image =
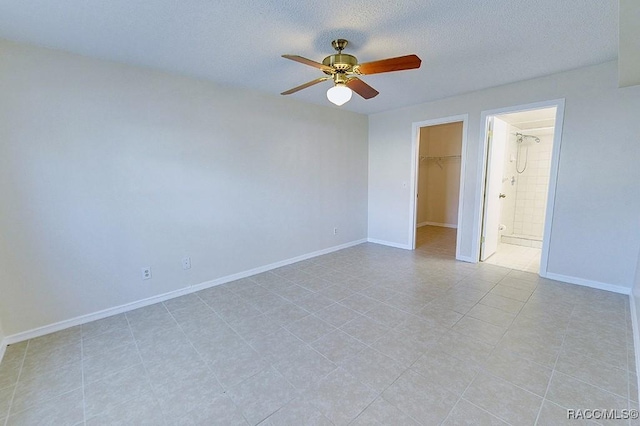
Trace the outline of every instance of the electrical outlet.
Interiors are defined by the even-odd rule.
[[[190,257],[186,257],[182,259],[182,267],[184,270],[191,269],[191,261]]]
[[[142,278],[143,280],[147,280],[151,278],[152,276],[150,267],[144,267],[141,269],[142,273]]]
[[[334,227],[333,232],[334,235],[337,235],[338,231],[338,228],[336,227]]]

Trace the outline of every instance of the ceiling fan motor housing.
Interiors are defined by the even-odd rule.
[[[358,64],[356,56],[340,53],[328,56],[322,61],[323,65],[329,66],[334,68],[337,72],[341,73],[345,73],[352,72],[354,66]],[[330,76],[333,73],[326,71],[323,71]]]

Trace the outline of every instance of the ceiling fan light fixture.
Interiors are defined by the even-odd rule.
[[[342,83],[338,83],[332,87],[328,89],[327,93],[327,97],[329,101],[338,106],[340,106],[344,104],[350,100],[352,96],[352,90]]]

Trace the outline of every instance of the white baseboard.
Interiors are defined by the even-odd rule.
[[[416,225],[416,227],[431,226],[435,226],[451,228],[457,229],[457,224],[442,223],[432,222],[421,222]]]
[[[92,313],[72,318],[26,331],[7,336],[4,341],[8,344],[13,344],[45,335],[69,328],[129,311],[154,304],[190,293],[192,287],[186,287],[181,289],[158,295],[137,301],[121,305]]]
[[[540,276],[549,279],[593,288],[612,292],[627,295],[631,294],[631,288],[590,280],[574,277],[553,273],[547,272],[543,274],[541,270]]]
[[[6,339],[4,339],[0,341],[0,363],[1,363],[7,347],[7,344]]]
[[[263,266],[190,286],[166,293],[88,314],[11,335],[5,337],[0,352],[3,354],[7,344],[12,344],[38,337],[58,331],[129,311],[154,304],[211,287],[244,278],[304,260],[330,253],[364,243],[367,239],[363,239],[327,248]]]
[[[412,250],[412,248],[410,245],[404,244],[395,243],[387,241],[369,238],[368,237],[367,241],[373,243],[392,247],[397,248],[408,250]]]
[[[632,323],[632,330],[634,347],[635,363],[638,385],[640,385],[640,332],[637,313],[638,313],[634,295],[632,293],[629,295],[630,299],[630,312]],[[640,407],[634,407],[637,409]]]

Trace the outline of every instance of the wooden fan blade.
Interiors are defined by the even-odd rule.
[[[281,95],[288,95],[296,92],[314,85],[321,82],[325,81],[331,78],[332,77],[323,77],[316,79],[296,87],[281,93]]]
[[[417,55],[407,55],[405,56],[392,58],[360,64],[357,68],[357,73],[365,75],[397,71],[420,68],[421,60]]]
[[[288,59],[307,65],[320,69],[327,72],[334,72],[335,70],[331,67],[303,57],[296,55],[282,55],[282,57]]]
[[[363,81],[356,77],[352,77],[347,81],[346,86],[352,90],[365,99],[369,99],[376,96],[380,93]]]

